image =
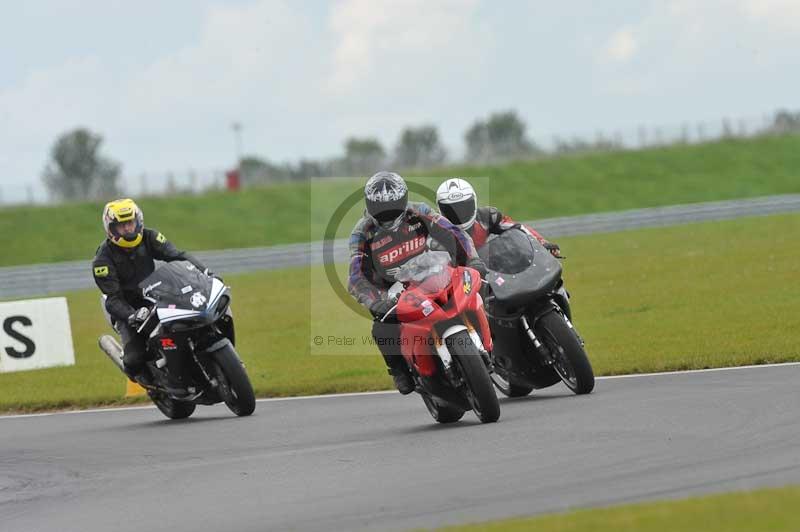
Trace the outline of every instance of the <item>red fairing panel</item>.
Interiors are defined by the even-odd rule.
[[[458,310],[458,314],[469,313],[472,325],[476,327],[485,348],[488,352],[492,351],[493,347],[490,329],[483,307],[483,301],[479,293],[482,281],[477,271],[471,268],[459,267],[457,269],[460,278],[463,278],[464,272],[469,272],[472,280],[473,286],[469,294],[463,294],[464,290],[455,289]],[[477,323],[474,323],[473,315],[477,319]]]
[[[444,321],[448,321],[465,314],[478,330],[485,348],[492,351],[492,340],[488,322],[484,313],[482,299],[479,294],[481,280],[478,272],[470,268],[451,268],[450,283],[436,293],[423,293],[417,286],[409,287],[398,302],[397,315],[402,324],[401,329],[401,352],[409,364],[413,365],[421,376],[433,376],[438,368],[433,357],[435,350],[432,332],[434,324]],[[439,303],[446,301],[449,290],[452,290],[453,300],[445,311]]]
[[[403,356],[410,365],[414,366],[419,375],[426,377],[430,377],[437,373],[437,365],[434,357],[435,347],[430,328],[424,325],[420,325],[416,323],[403,324],[401,335],[402,337],[402,343],[401,347]]]

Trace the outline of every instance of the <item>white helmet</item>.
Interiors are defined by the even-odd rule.
[[[437,189],[437,205],[441,214],[455,225],[465,230],[469,230],[475,222],[477,214],[477,196],[475,190],[466,180],[458,178],[452,178],[443,182]]]

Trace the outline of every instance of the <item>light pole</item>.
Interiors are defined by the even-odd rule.
[[[231,126],[234,133],[236,149],[237,166],[241,171],[241,166],[243,154],[242,130],[243,130],[242,124],[239,122],[233,122]]]

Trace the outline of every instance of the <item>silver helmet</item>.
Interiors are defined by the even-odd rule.
[[[364,190],[367,214],[383,229],[394,230],[399,226],[408,204],[408,188],[403,178],[397,173],[385,171],[381,171],[374,174],[367,182]]]

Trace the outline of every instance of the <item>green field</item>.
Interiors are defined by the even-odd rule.
[[[598,509],[589,509],[525,519],[515,519],[472,525],[443,528],[442,532],[509,532],[537,530],[552,532],[696,532],[795,532],[800,529],[800,514],[796,506],[800,501],[800,487],[786,487],[775,489],[764,489],[750,492],[723,494],[675,501],[637,504]]]
[[[601,153],[487,167],[460,167],[435,170],[428,175],[486,177],[479,185],[479,197],[521,220],[535,218],[775,194],[800,192],[800,135],[709,143],[697,146],[681,146],[615,153]],[[146,224],[160,230],[184,249],[195,250],[261,246],[319,239],[331,211],[344,197],[363,186],[363,179],[331,179],[314,181],[310,184],[283,184],[236,193],[217,192],[198,196],[141,199]],[[0,229],[6,249],[14,250],[0,257],[0,266],[71,260],[89,259],[104,236],[100,224],[101,203],[85,203],[53,207],[17,207],[0,209]],[[354,207],[343,221],[339,236],[349,232],[361,208]],[[434,190],[440,179],[422,180]]]
[[[587,349],[598,375],[714,367],[800,360],[800,246],[796,245],[800,227],[800,215],[783,215],[568,238],[560,241],[565,254],[565,279],[573,297],[574,321],[587,342]],[[334,297],[323,281],[320,267],[235,276],[225,280],[232,286],[240,350],[259,396],[277,396],[385,389],[392,386],[376,348],[362,345],[357,339],[369,335],[369,322],[358,317]],[[92,290],[68,294],[78,364],[72,367],[0,375],[0,411],[119,403],[125,390],[124,378],[96,347],[96,338],[109,330],[100,312],[97,292]],[[356,337],[356,346],[328,345],[327,337]],[[313,346],[312,337],[323,336],[324,346]]]

